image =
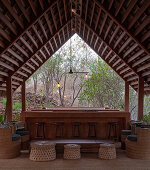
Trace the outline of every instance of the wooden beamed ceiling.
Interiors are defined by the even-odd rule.
[[[12,87],[14,90],[25,80],[26,80],[51,56],[76,32],[112,69],[124,80],[127,81],[136,91],[138,87],[138,77],[144,77],[144,89],[146,94],[150,94],[150,1],[146,0],[89,0],[42,0],[0,0],[0,79],[0,91],[6,91],[6,81],[8,76],[12,76]]]

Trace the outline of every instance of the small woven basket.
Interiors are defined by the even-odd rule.
[[[116,157],[116,149],[114,144],[100,144],[99,153],[98,157],[101,159],[107,159],[105,160],[115,159]]]
[[[68,144],[64,145],[64,159],[80,159],[81,158],[80,149],[81,146],[76,144]]]
[[[35,161],[48,161],[56,159],[56,156],[55,143],[53,143],[46,141],[37,141],[39,142],[34,142],[31,144],[31,148],[30,157],[29,156],[30,160]]]

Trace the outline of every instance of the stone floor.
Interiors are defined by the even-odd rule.
[[[97,158],[97,154],[91,153],[86,153],[82,154],[82,158],[79,160],[64,160],[62,154],[58,154],[56,160],[48,162],[34,162],[29,160],[29,155],[28,151],[22,152],[20,156],[14,159],[0,159],[0,170],[49,170],[150,170],[150,160],[143,160],[133,159],[127,158],[124,151],[120,149],[117,149],[117,159],[113,160],[101,160]]]

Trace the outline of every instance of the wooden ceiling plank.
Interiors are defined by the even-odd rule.
[[[114,0],[110,0],[108,10],[110,10],[113,4]]]
[[[120,71],[120,74],[122,74],[131,69],[128,67],[124,68],[124,69]]]
[[[0,20],[13,32],[16,36],[17,34],[17,32],[15,28],[9,21],[6,16],[4,16],[0,11]]]
[[[58,47],[55,37],[53,37],[53,38],[56,48],[58,48]]]
[[[42,59],[36,54],[35,53],[35,57],[42,63],[43,63]]]
[[[104,40],[105,40],[112,26],[113,22],[112,20],[111,20],[108,27],[106,32],[104,36]]]
[[[96,44],[97,44],[99,38],[97,37],[95,42],[94,45],[94,50],[96,48]]]
[[[43,41],[38,32],[34,25],[33,24],[32,28],[34,31],[37,37],[42,44],[43,44]]]
[[[103,44],[103,42],[102,40],[100,46],[99,44],[98,52],[99,52]]]
[[[65,40],[65,33],[63,28],[62,31],[64,42]]]
[[[39,67],[39,63],[34,59],[32,58],[30,59],[32,63],[33,63],[37,66]]]
[[[142,48],[141,50],[140,50],[127,60],[128,63],[132,61],[142,54],[144,51]]]
[[[98,14],[95,25],[95,31],[96,31],[99,20],[101,12],[101,8],[99,8]]]
[[[33,53],[33,49],[31,47],[26,41],[26,39],[25,41],[23,37],[20,37],[21,42]]]
[[[138,72],[142,71],[148,68],[150,68],[150,63],[148,63],[138,68],[137,71]]]
[[[44,58],[45,60],[47,58],[42,50],[39,50],[42,55]]]
[[[89,0],[86,1],[85,14],[85,22],[87,18],[88,6]]]
[[[91,13],[90,26],[91,26],[93,18],[95,6],[95,2],[93,2],[92,13]]]
[[[107,18],[107,14],[106,13],[102,22],[102,25],[100,27],[99,35],[101,35],[103,28],[105,24]]]
[[[23,58],[21,57],[15,52],[11,49],[9,47],[8,51],[9,53],[22,62],[24,62]]]
[[[31,68],[31,69],[35,70],[35,67],[33,66],[28,62],[25,64]],[[30,58],[30,60],[31,60],[31,59]]]
[[[122,61],[121,60],[120,57],[117,61],[116,59],[116,62],[111,66],[114,67],[119,63]]]
[[[32,0],[28,0],[29,3],[33,12],[36,17],[37,15],[37,11],[36,13],[35,5]]]
[[[21,47],[16,43],[14,43],[14,46],[23,54],[27,57],[29,57],[28,53]]]
[[[60,11],[60,7],[58,2],[57,0],[57,5],[59,16],[61,27],[62,25],[62,17]]]
[[[12,81],[12,84],[19,86],[21,84],[17,82],[15,82],[17,81]]]
[[[110,50],[106,56],[105,59],[106,61],[108,59],[112,52],[112,50]]]
[[[28,77],[28,75],[18,70],[17,73],[18,74],[19,74],[25,77]]]
[[[134,44],[127,50],[123,56],[123,58],[124,58],[134,50],[138,45],[139,44],[134,43],[136,44]]]
[[[32,73],[32,71],[23,66],[19,69],[22,69],[30,74]],[[18,71],[17,69],[16,73]]]
[[[46,46],[46,44],[44,47],[48,55],[50,56],[50,53]]]
[[[131,41],[132,40],[130,36],[121,47],[118,52],[120,54],[124,49]]]
[[[9,70],[14,71],[14,68],[11,66],[1,61],[0,60],[0,65],[8,69]]]
[[[121,27],[117,26],[111,37],[109,41],[109,45],[111,43],[113,39],[116,35],[119,30],[119,28]]]
[[[134,34],[135,36],[139,34],[144,28],[144,27],[150,23],[150,16],[147,16],[143,22],[135,29]]]
[[[34,39],[29,32],[28,30],[26,33],[27,35],[35,46],[37,49],[38,47],[38,45]]]
[[[105,46],[101,54],[101,56],[103,56],[105,52],[107,48],[107,46]],[[102,59],[103,58],[105,57],[102,57]],[[107,58],[105,58],[105,59],[106,59]]]
[[[23,79],[16,76],[12,76],[12,80],[13,79],[23,82]]]
[[[142,77],[144,77],[150,75],[150,71],[145,71],[147,72],[142,73]]]
[[[4,79],[0,77],[0,81],[4,81]]]
[[[0,70],[0,75],[8,77],[9,76],[8,73],[1,71]]]
[[[19,63],[14,60],[6,55],[4,53],[1,57],[6,60],[15,65],[18,67],[19,67]]]
[[[132,85],[134,85],[138,84],[138,81],[134,81],[134,82],[129,83]]]
[[[136,74],[132,71],[130,72],[129,72],[123,76],[125,78],[130,76],[134,74]]]
[[[135,5],[137,1],[138,0],[134,0],[130,1],[130,3],[128,7],[124,13],[121,23],[123,23],[125,21],[132,9]]]
[[[149,6],[150,5],[150,1],[148,0],[146,2],[145,0],[141,8],[137,11],[135,16],[134,17],[128,25],[128,30],[131,29],[131,28],[139,18],[143,13]]]
[[[0,91],[6,91],[6,87],[0,87]]]
[[[132,77],[127,79],[128,82],[131,81],[138,79],[138,76],[134,76]]]
[[[116,70],[118,71],[119,70],[127,64],[123,63],[117,67]]]
[[[67,17],[67,12],[65,0],[63,0],[64,9],[65,15],[65,20],[67,21],[68,20]]]
[[[59,32],[57,35],[58,35],[59,43],[62,44]]]
[[[54,13],[52,8],[50,9],[52,16],[52,17],[54,24],[56,31],[57,29],[57,25]]]
[[[127,30],[127,28],[122,24],[121,24],[119,20],[110,13],[111,12],[106,9],[105,8],[98,0],[95,0],[96,4],[100,7],[102,8],[102,11],[103,9],[105,13],[116,23],[117,23],[118,27],[119,25],[121,29],[125,31],[123,32],[127,32],[126,33],[129,37],[133,37],[132,38],[140,47],[140,48],[144,49],[145,52],[149,55],[150,55],[150,51],[144,46],[143,45],[141,42],[142,41],[139,41],[132,33],[131,34],[129,30]],[[130,2],[133,3],[133,1],[136,1],[134,0]]]
[[[90,41],[90,45],[92,43],[94,35],[94,32],[92,32],[92,36]]]
[[[42,9],[43,11],[44,9],[44,5],[43,0],[39,0],[40,5]]]
[[[144,34],[141,38],[141,42],[143,42],[148,38],[150,37],[150,29],[148,32]]]
[[[48,17],[47,13],[46,15],[45,13],[44,16],[45,18],[50,31],[51,35],[53,35],[53,31],[49,20]]]
[[[123,32],[120,36],[115,43],[114,47],[115,49],[125,35],[127,33]]]
[[[86,38],[88,41],[90,31],[88,28],[87,36]]]
[[[50,48],[51,48],[53,52],[54,50],[54,49],[50,41],[49,42]]]
[[[8,10],[10,13],[14,18],[15,19],[22,29],[24,29],[24,24],[23,23],[19,17],[14,10],[13,7],[11,7],[9,2],[6,0],[2,0],[2,2]]]
[[[8,40],[10,43],[11,39],[8,33],[7,33],[3,30],[0,28],[0,35],[1,35],[7,40]]]
[[[48,39],[48,37],[44,27],[40,19],[39,21],[38,21],[41,29],[46,39]]]
[[[150,59],[150,56],[147,55],[141,58],[135,62],[133,62],[135,63],[131,66],[134,67],[144,62],[145,62],[145,61]]]
[[[29,23],[30,21],[30,17],[29,17],[27,12],[23,6],[22,1],[20,0],[16,0],[16,2],[18,6],[27,20]]]
[[[114,55],[113,55],[109,61],[109,65],[117,56],[116,54]]]
[[[118,7],[117,7],[115,12],[115,16],[117,16],[125,0],[121,0]]]

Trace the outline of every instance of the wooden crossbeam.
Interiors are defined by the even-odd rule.
[[[89,1],[89,0],[87,0],[85,10],[85,22],[87,18],[88,5]]]
[[[128,63],[132,61],[142,54],[144,51],[142,48],[141,50],[140,50],[127,60]]]
[[[19,68],[16,72],[20,69],[22,69],[28,73],[31,74],[32,73],[31,70],[30,70],[27,68],[23,66],[24,67]],[[15,73],[14,72],[14,74],[15,74]]]
[[[57,5],[59,16],[59,18],[61,26],[62,26],[62,17],[60,11],[60,7],[58,2],[57,0]]]
[[[101,12],[101,7],[98,12],[98,14],[95,25],[95,31],[96,31],[99,20]]]
[[[123,63],[117,67],[116,70],[119,70],[127,64]]]
[[[31,69],[35,70],[35,67],[33,66],[28,62],[25,64],[31,68]]]
[[[20,37],[21,42],[33,53],[33,49],[31,47],[23,37]]]
[[[119,63],[121,62],[121,59],[119,59],[111,66],[114,67]]]
[[[101,54],[101,56],[103,56],[107,48],[107,46],[105,46]]]
[[[99,35],[101,35],[102,31],[106,21],[107,17],[106,13],[104,17],[104,18],[100,27]]]
[[[131,72],[129,72],[123,76],[125,78],[135,74],[132,70]]]
[[[35,53],[36,58],[42,63],[43,63],[42,59],[36,54]]]
[[[90,26],[91,26],[93,18],[95,6],[95,2],[93,2],[92,13],[91,13]]]
[[[0,27],[0,35],[2,35],[6,40],[11,41],[11,39],[9,35],[2,29]]]
[[[35,7],[35,3],[31,0],[28,0],[29,3],[33,12],[35,16],[37,16],[37,12]]]
[[[108,8],[108,10],[110,10],[113,4],[114,0],[110,0]]]
[[[104,36],[104,40],[105,40],[112,26],[113,22],[112,20],[111,20],[106,32]]]
[[[46,56],[42,50],[39,50],[44,59],[46,59]]]
[[[105,59],[106,61],[108,59],[112,52],[112,50],[110,50],[106,56]]]
[[[117,40],[114,45],[114,47],[115,49],[125,35],[127,33],[123,32]]]
[[[0,75],[8,77],[8,73],[1,71],[0,70]]]
[[[123,50],[131,41],[132,40],[130,36],[126,41],[121,47],[118,52],[120,54]]]
[[[120,74],[122,74],[131,69],[128,67],[124,68],[124,69],[120,71]]]
[[[64,9],[65,15],[65,20],[67,21],[68,20],[67,16],[67,12],[65,0],[63,0]]]
[[[118,26],[117,26],[111,37],[109,41],[109,45],[110,44],[118,32],[120,27]]]
[[[54,13],[52,8],[50,9],[52,17],[54,24],[56,31],[57,29],[57,25]]]
[[[44,14],[44,16],[46,20],[48,27],[52,36],[53,32],[50,21],[49,22],[48,15],[46,14]]]
[[[19,74],[25,77],[28,77],[28,75],[18,70],[17,73],[18,74]]]
[[[27,57],[28,57],[28,53],[20,46],[16,43],[12,44],[24,55]]]
[[[32,28],[34,31],[37,37],[42,44],[43,44],[43,41],[37,30],[33,24]]]
[[[124,58],[135,49],[138,45],[139,44],[133,44],[133,46],[128,49],[123,56],[123,58]]]

